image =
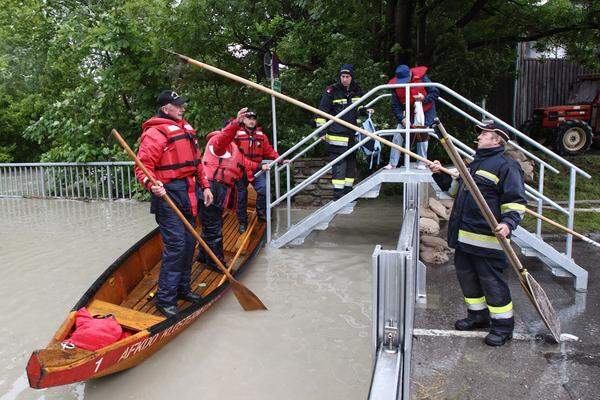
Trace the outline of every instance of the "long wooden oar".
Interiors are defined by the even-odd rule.
[[[229,280],[233,291],[238,301],[245,311],[267,309],[260,299],[251,291],[233,277],[206,243],[200,236],[174,203],[166,193],[162,197],[178,216],[185,226],[216,264]],[[143,164],[117,131],[113,128],[112,133],[136,164],[150,180],[154,186],[158,185],[156,180]]]
[[[380,137],[364,129],[320,110],[293,98],[251,81],[231,73],[181,54],[166,49],[162,49],[178,57],[185,62],[198,67],[228,78],[263,92],[300,107],[313,113],[333,121],[338,124],[355,131],[357,131],[373,139],[407,154],[416,159],[424,162],[427,164],[432,164],[432,161],[413,152],[388,140]],[[442,168],[441,170],[446,173],[451,174],[449,170]]]
[[[244,238],[232,260],[231,260],[229,264],[228,271],[231,272],[235,268],[235,264],[243,251],[246,247],[248,242],[249,242],[250,236],[253,230],[257,223],[258,218],[255,217],[253,221],[246,232]],[[217,287],[223,284],[226,279],[224,275],[217,286]]]
[[[597,242],[583,235],[548,218],[531,210],[526,207],[525,212],[532,216],[542,220],[572,235],[577,237],[586,242],[596,247],[600,247],[600,243]]]
[[[305,109],[315,114],[322,116],[348,128],[361,133],[373,139],[407,154],[416,159],[424,162],[427,164],[432,164],[432,161],[396,144],[343,120],[281,93],[274,91],[266,87],[231,73],[181,54],[172,51],[167,49],[162,49],[167,52],[176,56],[185,62],[198,67],[228,78],[268,94]],[[445,168],[441,167],[440,171],[452,176],[456,176],[456,174]],[[584,241],[591,243],[591,239],[587,238]]]
[[[523,266],[509,242],[504,236],[497,232],[498,224],[493,214],[459,154],[453,144],[448,134],[437,117],[434,123],[434,128],[441,134],[439,139],[453,162],[458,169],[461,178],[471,193],[477,204],[479,209],[500,243],[519,279],[520,284],[528,296],[555,340],[559,343],[561,330],[559,319],[546,294],[542,288],[532,276]]]

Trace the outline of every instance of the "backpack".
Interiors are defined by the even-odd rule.
[[[381,144],[379,141],[372,139],[367,142],[362,146],[360,148],[362,152],[369,161],[369,170],[373,170],[380,164],[381,150]],[[371,133],[375,133],[376,129],[374,124],[370,116],[363,123],[362,125],[365,130]],[[361,141],[367,136],[356,131],[356,137],[357,141]]]

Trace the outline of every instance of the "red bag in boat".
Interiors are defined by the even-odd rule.
[[[67,343],[72,344],[79,348],[94,351],[111,344],[119,340],[123,337],[123,333],[122,328],[116,320],[114,316],[110,315],[103,318],[94,318],[85,307],[77,311],[75,324],[76,328],[71,337],[66,340]]]

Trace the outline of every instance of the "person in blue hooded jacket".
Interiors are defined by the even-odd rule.
[[[425,127],[430,127],[436,117],[435,101],[439,96],[439,90],[435,87],[421,87],[411,87],[409,95],[410,115],[412,117],[414,110],[414,106],[416,102],[421,102],[423,108],[425,120]],[[424,83],[428,83],[432,81],[425,75],[429,67],[421,66],[410,68],[406,65],[399,65],[395,71],[395,77],[390,80],[387,84]],[[391,106],[392,111],[398,122],[397,130],[405,127],[406,95],[405,88],[401,87],[392,90]],[[411,146],[416,143],[416,151],[418,155],[427,158],[428,145],[428,136],[425,132],[421,134],[411,135]],[[389,164],[383,168],[390,169],[397,168],[400,158],[400,151],[391,148]],[[404,146],[404,133],[396,133],[393,138],[393,143]],[[418,169],[426,169],[426,164],[420,161],[416,164]],[[412,125],[414,125],[412,118],[408,118]]]
[[[339,78],[337,82],[331,85],[327,86],[319,104],[319,109],[331,115],[336,115],[360,99],[363,94],[362,90],[354,80],[354,70],[352,64],[343,64],[339,72]],[[337,200],[352,190],[356,176],[356,152],[353,152],[332,166],[332,182],[334,189],[334,200]],[[355,145],[355,131],[341,125],[334,123],[320,134],[325,137],[330,162]],[[366,115],[374,110],[367,110],[360,106],[349,111],[339,118],[356,126],[358,115]],[[318,116],[314,119],[318,128],[327,122],[325,118]]]

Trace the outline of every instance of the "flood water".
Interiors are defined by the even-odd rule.
[[[401,224],[401,204],[377,200],[362,203],[351,216],[339,216],[327,231],[313,233],[302,247],[275,250],[263,249],[241,280],[264,301],[270,311],[244,313],[230,292],[196,322],[160,351],[135,368],[106,378],[45,390],[30,390],[25,373],[25,366],[32,350],[44,347],[76,301],[108,265],[156,225],[147,204],[132,202],[91,202],[2,198],[0,202],[0,298],[2,303],[0,319],[0,400],[27,399],[161,399],[174,397],[185,399],[364,399],[368,393],[371,374],[371,254],[376,243],[390,246],[395,243]],[[377,226],[369,224],[376,218]]]

